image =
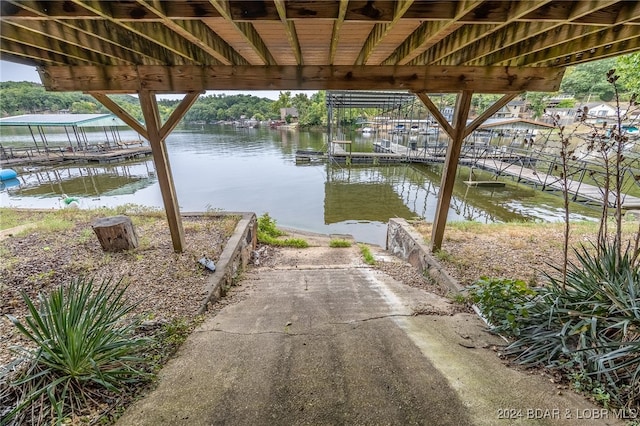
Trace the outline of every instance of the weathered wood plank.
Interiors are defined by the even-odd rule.
[[[510,93],[526,91],[558,91],[564,68],[543,68],[408,66],[401,67],[387,66],[181,66],[172,67],[152,66],[120,66],[112,67],[78,66],[74,67],[45,67],[41,69],[41,77],[46,89],[54,91],[106,91],[122,93],[135,93],[142,90],[149,90],[161,93],[180,93],[219,89],[232,90],[397,90],[404,89],[417,92],[454,92],[469,90],[481,93]]]

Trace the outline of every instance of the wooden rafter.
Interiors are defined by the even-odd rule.
[[[482,24],[474,26],[470,29],[464,28],[459,29],[410,62],[412,64],[418,63],[429,64],[437,63],[446,57],[467,46],[475,42],[482,37],[486,37],[513,22],[519,19],[548,2],[549,0],[542,2],[512,2],[513,9],[508,20],[498,25],[490,24]]]
[[[3,54],[2,59],[19,58],[17,62],[27,64],[31,61],[37,60],[47,66],[59,66],[68,65],[68,60],[66,56],[40,49],[21,43],[2,38],[0,41],[0,51]]]
[[[463,25],[457,21],[474,9],[482,1],[474,1],[468,0],[456,3],[456,14],[449,21],[427,21],[422,24],[398,47],[394,51],[389,57],[382,62],[383,65],[405,65],[422,53],[438,41],[462,26]]]
[[[329,64],[334,65],[335,57],[340,37],[342,25],[344,21],[349,1],[350,0],[340,0],[339,10],[338,15],[333,25],[331,41],[329,57]]]
[[[462,90],[472,90],[484,93],[509,93],[527,91],[557,91],[564,72],[563,68],[453,67],[426,67],[408,66],[402,67],[380,66],[288,66],[266,67],[247,66],[241,67],[210,66],[206,67],[196,66],[164,67],[154,66],[77,67],[45,67],[42,81],[49,90],[60,91],[84,90],[89,91],[108,91],[122,93],[133,93],[144,89],[164,93],[180,93],[220,89],[233,90],[258,90],[262,89],[279,90],[305,89],[350,90],[393,90],[402,89],[419,92],[449,92]]]
[[[543,49],[524,55],[516,60],[517,65],[537,65],[547,63],[555,59],[566,56],[567,52],[581,52],[595,49],[609,45],[613,43],[617,43],[638,38],[638,29],[632,26],[620,25],[613,27],[609,27],[603,30],[572,40],[567,41],[556,45],[548,49]]]
[[[388,23],[379,23],[375,24],[363,46],[354,64],[355,65],[363,65],[367,64],[368,59],[378,45],[399,21],[413,3],[413,0],[400,0],[395,5],[394,15],[392,21]]]
[[[21,28],[10,23],[5,23],[0,28],[0,33],[3,39],[9,41],[20,42],[36,50],[46,51],[55,54],[65,55],[67,64],[95,64],[106,63],[110,65],[124,65],[125,62],[116,58],[107,56],[101,53],[86,49],[54,38],[50,38],[45,35],[37,33]]]
[[[513,26],[503,30],[503,34],[496,34],[486,38],[471,46],[456,53],[455,58],[452,58],[452,62],[469,63],[477,63],[481,60],[493,63],[500,63],[516,57],[522,53],[534,50],[541,44],[545,49],[547,45],[552,46],[567,40],[582,36],[601,29],[599,26],[571,25],[559,25],[555,23],[543,23],[537,22],[525,25]],[[514,39],[525,40],[524,42],[511,45],[500,41],[505,39]],[[510,38],[511,30],[519,32]]]
[[[569,66],[591,61],[595,58],[600,59],[619,56],[624,54],[636,52],[640,50],[640,38],[635,38],[614,42],[595,48],[591,48],[582,52],[570,54],[550,60],[543,65],[552,66]]]
[[[156,16],[156,22],[144,22],[141,20],[131,23],[116,19],[111,16],[110,6],[110,2],[74,0],[69,0],[80,6],[85,8],[109,22],[121,27],[128,31],[146,39],[156,44],[155,48],[160,47],[167,51],[171,52],[175,57],[170,59],[178,64],[185,63],[180,57],[193,62],[206,65],[215,65],[220,63],[219,61],[204,52],[182,37],[175,33],[170,31],[163,31],[163,25]]]
[[[287,9],[284,0],[274,0],[275,5],[278,12],[278,14],[283,25],[293,54],[295,58],[298,65],[304,65],[304,61],[303,57],[294,22],[287,19]]]
[[[44,31],[66,37],[73,32],[84,39],[77,41],[81,46],[100,45],[105,52],[118,53],[119,57],[134,63],[151,65],[160,64],[161,60],[151,56],[151,52],[160,53],[162,57],[169,57],[171,53],[163,52],[147,39],[140,37],[110,23],[93,19],[84,20],[74,19],[50,18],[49,14],[54,13],[57,3],[52,4],[44,11],[42,4],[34,1],[22,1],[18,2],[11,2],[19,9],[29,13],[34,19],[24,20],[20,19],[6,18],[7,22],[22,22],[22,25],[29,26],[29,24],[42,26]],[[58,28],[48,26],[51,24],[57,24]],[[78,7],[78,9],[88,13],[84,8]],[[90,42],[85,38],[89,38],[96,41]],[[175,64],[184,63],[180,61]]]
[[[553,22],[551,23],[524,25],[519,25],[520,33],[512,34],[506,34],[497,38],[499,40],[521,40],[517,42],[505,43],[493,49],[484,49],[483,55],[477,55],[475,60],[465,60],[464,64],[471,65],[480,63],[493,65],[498,64],[506,64],[513,65],[517,63],[517,58],[538,51],[542,51],[562,44],[571,49],[571,45],[565,45],[569,41],[574,40],[578,41],[587,36],[601,31],[604,27],[593,25],[572,25],[565,22]],[[619,25],[640,19],[640,2],[629,2],[623,4],[618,16]],[[570,18],[580,20],[586,12],[584,8],[577,8]],[[610,6],[610,2],[599,4],[602,9]],[[484,41],[477,44],[478,51],[482,51]],[[635,36],[639,35],[636,29]]]
[[[86,50],[98,55],[103,55],[111,59],[111,64],[134,64],[139,63],[140,57],[135,53],[129,50],[120,48],[109,43],[104,43],[99,38],[56,21],[21,21],[9,21],[2,25],[0,32],[4,34],[13,26],[20,29],[15,31],[26,31],[31,33],[22,36],[32,41],[41,40],[41,45],[48,45],[50,40],[56,40],[62,47],[71,44],[79,52]],[[160,61],[154,61],[155,64],[160,64]],[[66,47],[64,52],[69,51]]]
[[[227,65],[235,64],[238,65],[248,65],[247,61],[232,48],[227,43],[200,21],[188,20],[177,20],[168,18],[162,9],[160,4],[152,5],[143,0],[136,0],[142,5],[161,18],[163,24],[172,31],[180,35],[210,55],[222,64]]]
[[[251,23],[236,21],[232,17],[228,0],[210,0],[210,2],[220,14],[224,18],[235,27],[245,40],[264,62],[264,65],[276,65],[277,63],[262,39]]]

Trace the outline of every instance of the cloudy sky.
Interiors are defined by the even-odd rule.
[[[0,81],[29,81],[41,83],[40,79],[35,67],[27,66],[6,61],[0,61]],[[208,91],[207,94],[221,94],[223,93],[228,95],[243,94],[249,94],[261,97],[265,97],[274,100],[278,98],[280,91],[230,91]],[[292,95],[299,93],[306,93],[309,97],[316,91],[291,91]],[[183,96],[171,96],[167,95],[162,97],[169,98],[175,98],[179,99]]]

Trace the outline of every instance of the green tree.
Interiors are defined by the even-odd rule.
[[[620,77],[619,82],[626,87],[627,90],[634,93],[640,93],[640,53],[633,53],[635,54],[624,55],[617,58],[615,63],[616,73]]]
[[[533,118],[539,118],[543,116],[549,99],[550,97],[550,93],[542,92],[527,92],[526,97],[527,103],[529,104],[529,108],[533,111]]]
[[[84,113],[85,114],[90,114],[97,113],[98,109],[98,105],[95,103],[87,101],[77,101],[72,103],[70,110],[71,113],[78,114]]]
[[[586,101],[597,100],[611,100],[613,97],[611,86],[607,83],[606,74],[609,70],[615,68],[616,63],[616,59],[612,58],[602,60],[584,63],[568,69],[567,70],[561,84],[561,91],[572,94],[575,98]]]

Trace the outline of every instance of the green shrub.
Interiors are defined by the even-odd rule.
[[[305,240],[297,238],[280,239],[278,238],[287,234],[276,227],[276,221],[270,217],[268,213],[265,213],[258,218],[258,227],[257,238],[260,243],[278,246],[285,246],[290,247],[305,248],[309,246],[308,242]]]
[[[527,304],[528,316],[520,319],[521,336],[507,348],[507,353],[515,355],[520,363],[533,366],[538,365],[560,368],[568,372],[582,371],[594,382],[602,384],[602,394],[608,394],[612,405],[640,408],[640,271],[633,263],[630,249],[621,255],[613,245],[603,245],[598,250],[582,247],[574,251],[579,263],[568,263],[566,285],[562,281],[561,269],[547,276],[548,284],[538,292],[538,296]]]
[[[125,286],[119,282],[113,285],[109,279],[94,287],[93,281],[81,278],[71,282],[67,288],[60,288],[47,295],[38,295],[39,308],[25,293],[21,294],[30,312],[23,322],[12,316],[8,316],[20,333],[36,345],[35,349],[15,348],[24,361],[24,366],[7,386],[14,396],[11,409],[4,419],[18,423],[60,423],[65,418],[83,408],[87,400],[105,392],[116,392],[127,384],[145,379],[149,376],[137,367],[141,359],[134,354],[148,339],[132,338],[136,323],[127,320],[127,316],[135,306],[124,301]]]
[[[536,293],[524,281],[511,279],[482,277],[468,288],[469,296],[472,302],[476,304],[494,331],[511,336],[517,336],[520,332],[520,320],[528,316],[527,304]]]

